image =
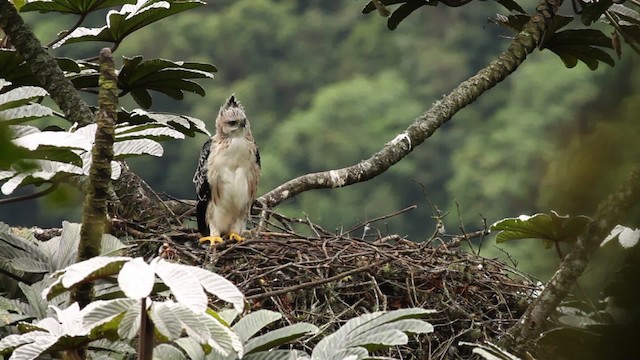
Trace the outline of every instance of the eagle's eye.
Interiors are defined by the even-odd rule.
[[[236,126],[238,123],[238,121],[236,120],[231,120],[227,122],[229,126]]]

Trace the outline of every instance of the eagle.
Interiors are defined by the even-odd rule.
[[[261,168],[259,152],[250,128],[250,123],[240,102],[232,95],[221,107],[216,119],[216,133],[204,143],[193,179],[197,195],[196,215],[199,230],[202,236],[199,240],[200,244],[209,241],[212,245],[223,242],[224,237],[238,241],[244,240],[241,234],[245,227],[252,204],[255,199]]]

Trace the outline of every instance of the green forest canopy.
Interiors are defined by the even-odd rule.
[[[494,3],[474,2],[460,9],[437,6],[417,11],[391,33],[381,17],[361,15],[362,2],[309,3],[294,1],[239,0],[212,2],[197,11],[187,12],[167,23],[157,22],[124,42],[115,56],[142,56],[213,63],[219,70],[215,80],[203,83],[207,93],[205,98],[189,95],[181,103],[155,93],[153,110],[187,114],[211,122],[222,100],[234,92],[245,105],[263,156],[263,173],[260,195],[296,175],[354,164],[379,148],[428,106],[503,50],[512,35],[485,20],[504,10]],[[638,135],[632,114],[638,114],[640,74],[628,55],[613,69],[603,65],[596,73],[581,64],[568,71],[552,52],[536,52],[511,78],[456,115],[456,119],[388,172],[374,180],[343,189],[315,191],[300,195],[277,209],[295,216],[307,215],[329,229],[346,226],[417,204],[419,208],[375,226],[382,232],[398,233],[420,242],[434,229],[428,201],[449,213],[445,224],[454,230],[459,225],[455,202],[468,229],[481,227],[483,216],[489,223],[504,217],[553,209],[561,213],[592,214],[598,201],[627,169],[639,151],[626,146]],[[191,178],[204,136],[166,144],[163,158],[130,161],[133,167],[153,188],[179,198],[194,198]],[[62,219],[79,220],[77,210],[82,197],[75,190],[62,188],[49,198],[0,208],[1,218],[9,224],[59,226]],[[50,40],[58,30],[68,26],[35,14],[27,17],[39,37]],[[70,46],[51,51],[57,56],[79,56],[80,47]],[[33,216],[26,218],[15,209],[28,209]],[[535,270],[534,261],[523,265]],[[507,248],[517,258],[517,249]]]

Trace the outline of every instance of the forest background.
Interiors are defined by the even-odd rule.
[[[152,110],[184,114],[205,120],[211,132],[218,109],[224,99],[234,92],[246,108],[262,157],[263,170],[259,195],[298,175],[350,165],[367,157],[400,132],[426,108],[498,55],[508,45],[510,33],[487,21],[504,10],[491,2],[474,2],[460,9],[441,6],[424,8],[406,19],[394,32],[387,29],[385,18],[360,14],[365,1],[219,0],[175,18],[171,23],[159,22],[147,27],[125,41],[116,53],[116,66],[121,65],[121,56],[139,55],[216,64],[219,71],[213,81],[203,82],[207,96],[188,95],[182,102],[155,93]],[[462,219],[468,231],[507,217],[555,210],[562,214],[593,214],[599,201],[627,175],[639,156],[640,72],[637,59],[628,51],[613,69],[604,64],[595,73],[582,64],[568,71],[557,56],[548,51],[535,53],[515,74],[460,113],[408,157],[374,180],[341,189],[304,192],[275,210],[297,217],[306,216],[328,229],[346,227],[417,204],[418,208],[373,225],[372,232],[397,233],[417,242],[429,238],[435,229],[432,205],[449,214],[443,219],[449,232],[456,233]],[[191,181],[204,136],[165,143],[164,157],[129,160],[131,167],[155,189],[175,198],[195,198]],[[38,200],[0,206],[0,220],[13,225],[59,227],[63,219],[80,222],[82,195],[76,190],[62,186],[51,195]],[[551,250],[543,251],[539,243],[523,241],[500,245],[521,270],[546,279],[560,262]],[[74,18],[25,14],[25,19],[43,40],[74,23]],[[79,56],[74,45],[52,50],[53,56]],[[482,246],[483,256],[507,256],[490,243]],[[87,20],[87,26],[100,26],[104,13]],[[630,216],[626,226],[639,227],[638,216]],[[129,109],[137,106],[125,101],[121,105]],[[50,124],[63,124],[64,120],[50,119]]]

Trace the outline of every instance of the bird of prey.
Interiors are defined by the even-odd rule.
[[[249,122],[242,106],[233,94],[220,109],[216,121],[216,134],[206,141],[202,149],[196,171],[193,178],[197,195],[196,215],[198,224],[198,228],[202,236],[198,242],[202,243],[208,241],[212,244],[223,242],[223,237],[238,241],[245,240],[241,235],[250,213],[251,206],[255,198],[260,175],[260,156],[251,131]]]

